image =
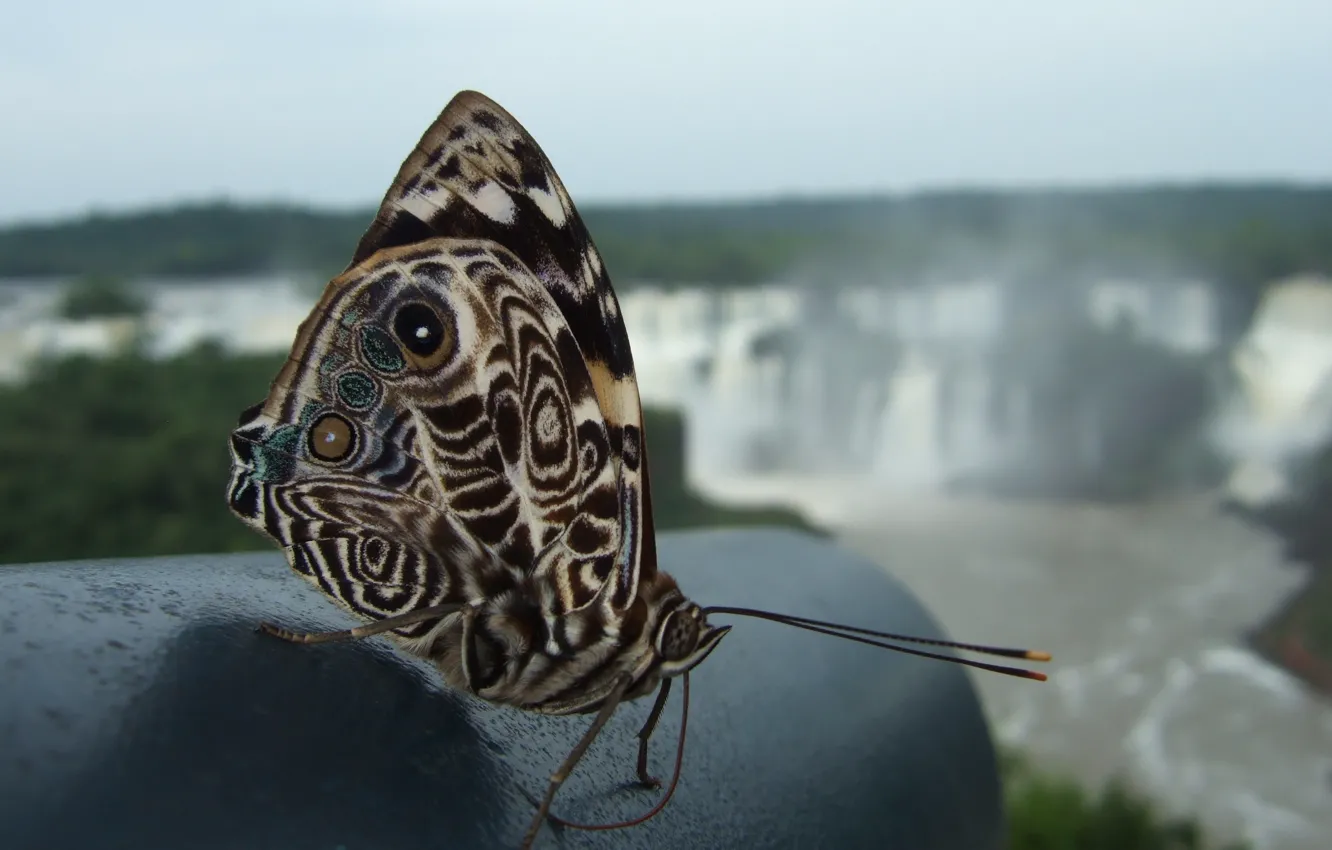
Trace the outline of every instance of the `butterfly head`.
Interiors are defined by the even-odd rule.
[[[688,599],[682,598],[657,621],[652,648],[656,662],[657,678],[670,678],[687,672],[700,663],[730,630],[732,626],[713,626],[709,624],[702,608]]]
[[[621,641],[613,650],[619,657],[609,669],[627,673],[634,678],[625,695],[629,700],[652,693],[662,681],[687,673],[699,664],[711,653],[730,630],[731,626],[714,626],[708,623],[704,610],[672,587],[671,591],[654,603],[645,601],[647,621],[638,639]],[[614,684],[613,677],[606,676],[590,693],[608,691]],[[599,696],[580,710],[590,710],[599,706],[602,700]]]

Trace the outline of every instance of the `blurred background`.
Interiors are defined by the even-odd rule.
[[[729,2],[456,4],[429,0],[232,2],[204,7],[159,0],[54,0],[7,11],[0,47],[0,563],[268,548],[225,511],[226,436],[240,410],[261,398],[324,281],[343,267],[403,157],[455,91],[476,87],[510,109],[542,143],[582,211],[618,288],[649,413],[659,527],[786,522],[829,535],[906,580],[958,639],[1043,647],[1058,658],[1047,686],[977,675],[992,728],[1010,756],[1013,848],[1327,848],[1332,821],[1332,533],[1321,508],[1332,494],[1332,12],[1326,2],[1022,3]]]

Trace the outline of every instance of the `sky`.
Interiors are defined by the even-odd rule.
[[[0,223],[226,197],[246,201],[292,201],[326,207],[369,206],[377,201],[411,147],[455,91],[471,87],[492,96],[523,122],[550,156],[577,202],[743,199],[986,186],[1040,187],[1210,180],[1332,182],[1332,7],[1327,0],[963,1],[742,0],[454,2],[443,0],[114,0],[47,0],[7,7],[0,48]]]

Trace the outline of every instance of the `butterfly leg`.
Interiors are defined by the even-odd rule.
[[[438,619],[460,610],[463,606],[456,603],[448,603],[421,609],[347,630],[305,633],[297,632],[266,622],[258,624],[257,631],[299,644],[312,644],[343,640],[360,639],[421,622]]]
[[[547,819],[555,795],[615,711],[632,681],[631,677],[624,675],[608,695],[593,722],[578,743],[551,777],[544,796],[522,842],[522,850],[530,850],[543,823]]]
[[[643,785],[650,788],[659,788],[662,782],[648,773],[648,753],[649,741],[659,720],[668,698],[672,680],[667,678],[662,680],[657,697],[647,719],[637,735],[639,739],[639,747],[637,759],[637,771],[639,782]]]

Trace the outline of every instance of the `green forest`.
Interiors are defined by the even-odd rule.
[[[1018,192],[964,191],[842,199],[778,199],[762,202],[658,205],[584,206],[584,216],[614,278],[623,286],[642,279],[664,283],[756,283],[798,274],[819,284],[872,276],[877,282],[936,273],[989,273],[1002,266],[1016,274],[1066,276],[1077,271],[1196,275],[1239,288],[1252,288],[1278,276],[1304,271],[1332,272],[1332,188],[1255,185]],[[320,211],[296,206],[240,204],[218,201],[120,214],[93,213],[77,219],[0,228],[0,278],[102,274],[182,277],[249,274],[292,269],[326,274],[343,268],[374,210]]]

